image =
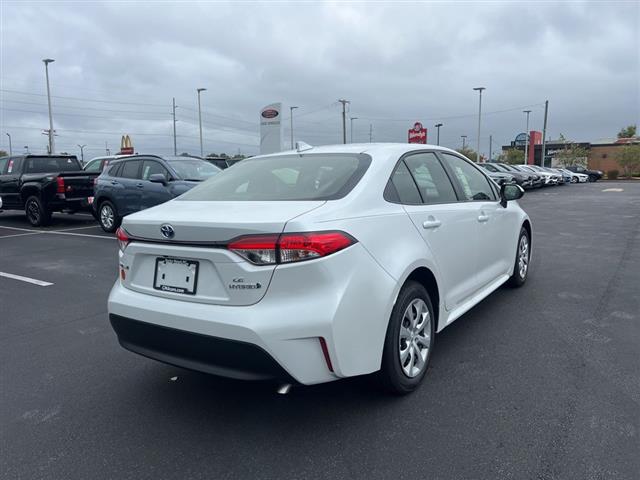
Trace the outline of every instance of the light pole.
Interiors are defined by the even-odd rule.
[[[77,144],[81,151],[81,161],[84,166],[84,155],[83,150],[86,145],[87,144]]]
[[[439,123],[435,125],[435,128],[437,128],[437,144],[439,147],[439,145],[440,127],[444,125],[441,123]]]
[[[526,113],[526,125],[525,136],[526,134],[525,141],[525,147],[524,164],[526,165],[528,162],[528,157],[529,135],[529,116],[531,112],[531,110],[524,110],[523,113]]]
[[[201,107],[201,92],[206,91],[206,88],[197,88],[198,105],[199,123],[199,129],[200,149],[201,157],[204,157],[203,150],[203,141],[202,128]]]
[[[293,110],[299,108],[298,106],[290,106],[290,126],[291,146],[292,151],[294,148],[294,136],[293,117]]]
[[[8,136],[9,140],[9,154],[11,157],[12,153],[12,141],[11,136],[7,131],[6,134]]]
[[[54,136],[52,116],[51,100],[49,79],[48,68],[48,64],[53,62],[56,60],[47,58],[42,60],[45,65],[46,82],[47,90],[48,107],[49,121],[49,154],[53,155],[55,153]]]
[[[358,117],[350,117],[350,143],[353,143],[353,121],[358,119]]]
[[[464,150],[466,146],[466,141],[467,135],[461,135],[462,141],[462,149]]]
[[[477,153],[476,151],[477,158],[477,162],[480,163],[480,146],[481,124],[481,117],[482,95],[482,91],[486,89],[485,87],[474,87],[473,90],[479,92],[479,110],[478,119],[477,142]]]
[[[342,114],[343,140],[343,144],[346,144],[346,104],[350,104],[350,101],[343,99],[339,99],[338,102],[342,104]]]

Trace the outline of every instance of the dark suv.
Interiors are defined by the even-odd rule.
[[[187,157],[162,157],[151,155],[137,155],[122,158],[110,164],[96,180],[93,204],[93,213],[105,232],[112,232],[116,230],[124,216],[165,202],[184,193],[200,182],[220,172],[220,169],[203,160]]]
[[[603,177],[603,172],[598,170],[589,170],[582,166],[578,165],[569,166],[565,167],[569,171],[576,173],[584,174],[588,176],[588,182],[595,182],[599,180]]]

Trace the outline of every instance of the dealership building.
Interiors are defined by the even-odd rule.
[[[583,148],[588,152],[587,161],[588,168],[606,172],[610,170],[622,170],[616,159],[617,155],[621,148],[630,144],[640,144],[640,138],[635,137],[633,138],[624,138],[613,141],[593,142],[571,142],[572,144]],[[527,163],[532,164],[541,165],[542,149],[542,133],[537,131],[531,131],[529,136],[530,140]],[[545,166],[556,166],[558,163],[556,159],[556,154],[565,148],[568,143],[561,141],[552,141],[546,141],[545,150]],[[502,151],[513,149],[525,150],[526,134],[522,133],[517,135],[514,141],[509,145],[502,146]]]

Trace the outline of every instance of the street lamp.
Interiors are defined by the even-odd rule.
[[[290,126],[291,146],[292,151],[294,148],[294,137],[293,118],[293,110],[299,108],[298,106],[290,106]]]
[[[350,117],[350,143],[353,143],[353,121],[358,119],[358,117]]]
[[[526,134],[525,143],[525,147],[524,164],[526,165],[528,162],[528,157],[529,135],[529,116],[531,112],[531,110],[524,110],[523,113],[526,113],[526,125],[525,136]]]
[[[77,144],[81,151],[81,161],[84,166],[84,155],[83,150],[85,146],[86,148],[86,144]]]
[[[462,141],[462,149],[464,150],[466,145],[466,141],[467,135],[461,135]]]
[[[444,125],[441,123],[439,123],[435,125],[435,128],[437,128],[437,144],[439,147],[439,145],[440,127]]]
[[[206,88],[197,88],[198,105],[199,123],[199,129],[200,149],[201,157],[204,157],[203,150],[203,141],[202,128],[201,107],[201,92],[206,91]]]
[[[51,100],[49,79],[48,68],[48,64],[53,62],[56,60],[47,58],[42,60],[45,65],[46,82],[47,90],[48,107],[49,121],[49,154],[53,155],[55,153],[54,136],[52,116]]]
[[[9,154],[11,157],[12,153],[12,141],[11,136],[7,131],[6,134],[8,136],[9,140]]]
[[[477,143],[477,150],[476,154],[478,164],[480,161],[480,146],[481,124],[481,115],[482,95],[482,91],[486,89],[485,87],[474,87],[473,90],[479,92],[479,109],[478,120]]]

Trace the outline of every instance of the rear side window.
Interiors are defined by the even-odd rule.
[[[416,184],[409,170],[404,162],[400,161],[396,167],[390,178],[386,189],[385,190],[384,198],[388,201],[405,204],[421,204],[422,200]]]
[[[85,171],[90,172],[100,172],[101,170],[102,160],[99,159],[97,160],[92,161],[86,166]]]
[[[457,198],[452,184],[442,165],[434,153],[419,153],[406,157],[404,160],[415,180],[422,198],[423,203],[428,204],[457,202]]]
[[[4,158],[0,158],[0,174],[3,174],[8,163],[9,157],[2,157]]]
[[[72,157],[27,157],[24,172],[27,173],[54,173],[68,171],[77,171],[82,170],[76,158]]]
[[[458,182],[467,201],[491,201],[496,199],[493,188],[491,186],[488,179],[473,165],[468,161],[454,155],[443,153],[443,157],[453,172]]]
[[[369,155],[359,154],[309,154],[258,157],[244,160],[236,165],[221,172],[179,197],[178,201],[280,201],[329,200],[341,198],[349,193],[363,176],[371,161]]]
[[[134,160],[125,162],[124,163],[118,175],[123,178],[138,179],[139,177],[139,169],[141,162],[140,160]]]

